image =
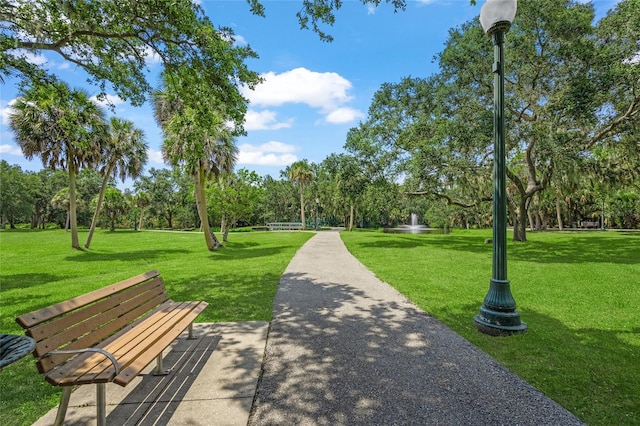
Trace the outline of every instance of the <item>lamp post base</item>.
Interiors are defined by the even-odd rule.
[[[526,332],[528,328],[526,324],[520,320],[520,314],[516,311],[504,312],[492,310],[483,305],[480,309],[480,314],[476,315],[474,319],[476,328],[482,333],[494,336],[509,335]]]

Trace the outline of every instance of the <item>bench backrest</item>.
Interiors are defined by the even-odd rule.
[[[163,281],[158,272],[154,270],[83,295],[18,317],[15,321],[26,330],[26,334],[35,340],[36,344],[33,354],[37,359],[38,370],[42,373],[46,373],[74,355],[70,354],[47,356],[50,351],[88,348],[104,341],[165,301],[169,298]]]

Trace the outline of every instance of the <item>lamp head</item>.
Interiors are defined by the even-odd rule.
[[[480,16],[480,22],[485,32],[490,35],[499,30],[505,31],[509,28],[515,17],[517,6],[517,0],[487,0],[481,9]]]

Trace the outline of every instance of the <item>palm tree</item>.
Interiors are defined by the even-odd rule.
[[[39,85],[34,85],[22,90],[9,116],[10,125],[25,157],[30,160],[34,157],[40,157],[44,166],[55,170],[58,166],[69,173],[69,217],[73,248],[79,249],[76,214],[76,175],[81,168],[95,165],[101,156],[106,126],[104,113],[100,107],[91,100],[86,92],[69,88],[64,82],[50,81]]]
[[[164,138],[162,149],[164,159],[174,166],[182,165],[188,173],[192,174],[195,184],[196,205],[208,250],[214,251],[222,245],[212,231],[209,223],[207,203],[205,192],[207,178],[218,177],[225,172],[231,172],[235,163],[238,151],[231,131],[226,125],[223,114],[209,111],[209,122],[203,123],[195,110],[183,104],[175,92],[166,90],[154,93],[154,115],[163,130]]]
[[[292,164],[288,170],[288,176],[291,182],[298,186],[300,201],[300,209],[302,228],[304,231],[306,228],[304,194],[304,189],[313,179],[314,175],[309,165],[305,159]]]
[[[151,199],[150,195],[147,192],[141,191],[135,195],[135,205],[139,208],[139,212],[140,216],[138,226],[138,230],[142,230],[143,226],[143,219],[144,209],[150,205]]]
[[[129,210],[129,206],[125,197],[121,191],[115,187],[109,186],[102,193],[104,201],[104,211],[109,220],[111,233],[115,231],[115,223],[118,216],[125,214]]]
[[[69,229],[70,219],[69,210],[70,212],[70,206],[69,189],[70,188],[66,187],[61,189],[51,198],[50,203],[53,208],[63,210],[67,213],[66,214],[64,228],[65,231]]]
[[[141,174],[143,167],[147,160],[147,146],[144,140],[144,134],[142,130],[135,128],[133,122],[112,117],[110,121],[110,131],[103,158],[103,164],[101,168],[103,179],[94,214],[90,229],[84,247],[88,249],[90,245],[98,220],[109,178],[118,176],[123,182],[128,178],[136,178]]]

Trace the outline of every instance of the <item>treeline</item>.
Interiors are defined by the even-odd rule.
[[[208,212],[212,224],[224,233],[236,227],[265,225],[270,222],[299,222],[301,218],[300,176],[307,176],[302,187],[302,204],[307,226],[312,228],[318,220],[322,226],[335,226],[372,228],[392,227],[409,222],[411,213],[418,213],[421,222],[434,227],[491,228],[491,204],[487,202],[471,208],[450,204],[446,199],[412,195],[406,186],[383,180],[369,179],[357,165],[354,157],[342,154],[328,156],[320,165],[303,161],[295,163],[282,171],[278,179],[263,176],[243,168],[207,184]],[[99,226],[105,229],[199,229],[200,222],[194,199],[194,180],[180,168],[168,169],[152,169],[135,180],[130,188],[120,191],[112,178],[105,192]],[[67,228],[69,207],[68,174],[62,171],[42,170],[38,172],[26,171],[3,160],[0,164],[0,215],[2,228]],[[558,227],[558,205],[566,228],[578,228],[588,222],[600,226],[603,213],[606,228],[640,228],[640,191],[634,188],[613,190],[607,193],[597,193],[586,177],[584,187],[564,196],[559,205],[555,196],[539,197],[531,208],[530,230],[539,230]],[[103,178],[97,170],[88,168],[81,171],[77,177],[78,225],[86,228],[90,226]]]

